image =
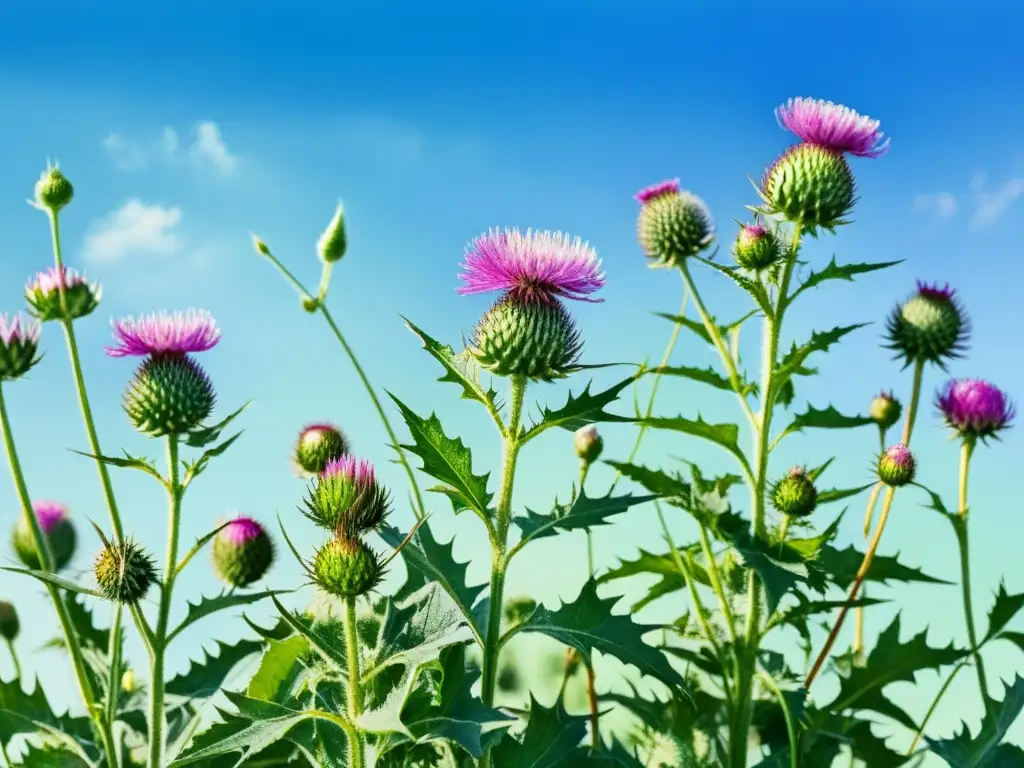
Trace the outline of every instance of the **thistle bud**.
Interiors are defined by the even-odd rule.
[[[817,227],[829,229],[843,223],[843,219],[852,211],[856,198],[856,186],[853,174],[843,155],[826,147],[808,143],[802,143],[791,147],[768,167],[763,176],[759,192],[770,213],[784,216],[788,221],[797,223],[811,230]]]
[[[892,312],[887,322],[887,347],[895,351],[907,364],[933,363],[944,369],[946,361],[959,357],[963,352],[970,334],[970,323],[952,288],[918,282],[917,292]]]
[[[121,678],[121,687],[122,691],[128,694],[135,693],[138,689],[138,683],[134,671],[130,669],[126,669]]]
[[[304,514],[314,523],[327,530],[353,537],[377,528],[390,512],[390,500],[386,489],[377,483],[373,465],[368,461],[344,455],[327,463],[324,470],[317,478],[305,502]]]
[[[51,213],[55,214],[72,201],[74,194],[74,190],[72,185],[57,167],[48,167],[42,174],[35,186],[35,203],[38,207]]]
[[[576,431],[574,435],[574,449],[577,456],[583,464],[589,465],[596,461],[600,456],[603,450],[603,440],[595,425],[587,425]]]
[[[815,509],[817,501],[817,490],[813,482],[806,472],[802,467],[794,467],[789,473],[773,487],[771,494],[772,503],[776,510],[785,515],[792,517],[804,517],[810,514]]]
[[[350,443],[340,428],[328,423],[317,423],[308,425],[302,429],[294,449],[294,462],[302,472],[310,474],[321,474],[330,462],[350,453]]]
[[[891,487],[900,487],[913,481],[916,473],[916,462],[910,450],[904,444],[898,444],[889,448],[880,455],[878,463],[878,477],[885,484]]]
[[[533,598],[526,596],[521,596],[507,600],[504,606],[504,616],[507,623],[511,625],[515,625],[521,623],[532,614],[537,607],[537,602]]]
[[[103,548],[97,557],[94,566],[94,574],[101,593],[110,601],[126,604],[135,604],[144,598],[157,576],[154,561],[141,547],[131,540],[127,540],[120,543],[109,544]]]
[[[319,310],[320,306],[320,301],[318,298],[307,295],[305,295],[300,298],[300,306],[306,313],[313,314]]]
[[[339,537],[329,541],[316,552],[312,567],[312,576],[318,586],[328,593],[337,597],[350,598],[361,596],[373,590],[383,578],[383,564],[376,554],[361,540],[344,537]]]
[[[869,413],[870,418],[874,420],[882,430],[887,430],[893,426],[898,422],[902,412],[902,407],[899,401],[895,399],[892,393],[883,391],[871,402]]]
[[[55,572],[62,570],[69,564],[75,552],[77,537],[75,529],[68,517],[68,509],[65,505],[51,501],[35,501],[33,505],[33,511],[43,535],[48,542],[50,551],[54,559],[53,566]],[[35,543],[32,529],[23,515],[15,525],[12,536],[12,544],[16,555],[25,566],[32,570],[42,570],[42,565]]]
[[[761,271],[777,263],[782,256],[783,251],[776,234],[762,224],[742,226],[733,246],[733,255],[738,265],[743,268],[752,271]]]
[[[228,586],[240,588],[246,587],[262,578],[270,567],[274,559],[274,549],[272,540],[259,522],[247,517],[238,517],[222,528],[214,538],[212,549],[213,564],[217,574]]]
[[[269,257],[271,254],[269,247],[263,240],[256,235],[252,233],[252,243],[254,248],[260,255]]]
[[[325,263],[333,263],[341,260],[346,253],[347,243],[343,207],[340,201],[333,217],[317,243],[317,250],[319,258]]]
[[[43,322],[64,319],[64,313],[61,305],[60,288],[63,287],[68,319],[74,320],[91,314],[98,307],[102,294],[100,286],[95,283],[90,284],[86,278],[72,269],[65,267],[58,271],[56,267],[51,267],[37,274],[26,286],[25,295],[31,314]]]
[[[709,209],[699,197],[680,188],[679,180],[670,180],[643,189],[634,197],[642,205],[637,224],[638,239],[647,257],[659,266],[676,266],[687,258],[698,254],[708,248],[714,240],[714,224]]]
[[[137,431],[151,437],[184,434],[198,427],[212,412],[216,399],[213,384],[201,365],[188,354],[157,354],[146,358],[136,371],[123,396],[122,405],[130,421]]]
[[[9,642],[13,642],[17,637],[20,631],[20,621],[16,610],[13,604],[7,601],[0,601],[0,637]]]
[[[26,375],[39,361],[38,348],[41,326],[37,321],[25,321],[19,316],[15,315],[9,319],[7,315],[0,314],[0,381],[13,381]]]

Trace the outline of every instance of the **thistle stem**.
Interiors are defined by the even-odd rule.
[[[973,608],[970,569],[968,531],[968,484],[970,463],[976,442],[969,438],[962,443],[959,472],[959,494],[958,514],[954,521],[960,557],[962,595],[967,632],[978,678],[979,688],[984,708],[988,710],[991,702],[987,682],[987,676],[979,647],[976,625]]]
[[[109,725],[99,713],[95,692],[88,674],[79,639],[65,601],[55,585],[45,581],[45,587],[53,602],[72,664],[80,694],[88,716],[92,722],[109,765],[116,766],[116,754],[112,735]],[[52,552],[34,512],[21,465],[15,446],[2,385],[0,383],[0,424],[11,473],[24,518],[29,528],[40,562],[41,570],[46,573],[54,573]]]
[[[348,719],[353,725],[352,731],[349,735],[350,741],[350,768],[364,768],[366,761],[363,739],[356,724],[361,712],[362,694],[361,690],[359,644],[356,617],[356,601],[354,597],[345,598],[344,625],[348,676],[347,695]]]
[[[120,688],[121,648],[120,632],[115,632],[115,628],[121,628],[123,605],[119,602],[114,604],[111,628],[109,633],[108,656],[110,667],[108,681],[106,716],[112,730],[117,717]]]
[[[960,671],[968,665],[969,660],[965,659],[958,664],[952,671],[937,693],[935,697],[921,722],[909,747],[906,753],[908,756],[912,754],[916,748],[925,731],[927,725],[938,706],[941,700]]]
[[[483,652],[481,697],[486,707],[493,707],[500,650],[500,636],[507,558],[507,540],[510,523],[516,465],[520,448],[521,426],[523,406],[528,383],[526,377],[514,376],[510,379],[510,415],[505,431],[503,465],[496,512],[497,523],[494,548],[492,552],[492,567],[489,598],[489,616]],[[480,762],[481,768],[492,768],[490,750],[486,750]]]
[[[592,535],[592,531],[588,528],[586,531],[588,578],[592,580],[595,576],[594,553]],[[579,493],[583,494],[585,484],[590,468],[590,462],[581,462],[579,477]]]
[[[169,495],[169,525],[163,583],[160,598],[158,620],[154,635],[151,662],[149,744],[149,768],[163,768],[165,742],[164,726],[165,658],[172,593],[175,581],[183,488],[180,483],[179,470],[179,444],[177,435],[169,435],[167,445],[168,485]]]
[[[600,749],[601,743],[599,724],[598,701],[596,691],[596,677],[593,665],[593,661],[590,660],[585,664],[587,676],[587,688],[591,733],[591,749],[595,752]]]
[[[20,680],[22,673],[22,669],[18,655],[15,647],[13,641],[8,639],[6,642],[11,658],[16,680]]]

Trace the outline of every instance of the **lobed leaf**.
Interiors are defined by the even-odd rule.
[[[186,672],[173,678],[166,683],[165,690],[167,694],[189,698],[206,698],[218,692],[229,674],[241,661],[263,649],[263,643],[252,640],[240,640],[232,644],[215,641],[215,651],[204,651],[204,657],[199,661],[193,661]]]
[[[1000,582],[993,605],[988,614],[988,629],[982,643],[986,642],[997,636],[1024,607],[1024,593],[1011,594],[1007,592],[1004,582]]]
[[[711,386],[717,389],[729,392],[735,392],[729,378],[710,368],[700,368],[688,366],[665,366],[648,370],[648,373],[686,378]],[[751,382],[741,381],[742,386],[739,395],[746,396],[758,393],[758,384]]]
[[[865,554],[852,545],[840,550],[828,545],[822,545],[817,558],[818,565],[829,575],[832,582],[842,589],[852,586]],[[919,569],[903,565],[899,560],[899,555],[889,556],[875,554],[865,581],[885,584],[889,582],[916,583],[926,583],[947,585],[951,583],[928,575]]]
[[[499,766],[515,766],[519,768],[557,768],[564,765],[564,760],[575,750],[587,732],[587,715],[570,715],[564,707],[560,697],[549,710],[530,695],[529,718],[521,742],[509,737],[502,741],[493,752],[493,764]]]
[[[196,429],[189,433],[185,440],[185,445],[191,447],[200,448],[215,442],[219,439],[222,433],[234,420],[238,416],[247,408],[250,403],[246,402],[239,408],[221,421],[213,425]]]
[[[205,471],[212,459],[221,455],[226,452],[243,433],[239,432],[215,446],[204,451],[199,458],[191,462],[182,462],[185,469],[185,473],[181,486],[186,487],[201,474]]]
[[[889,262],[871,263],[838,264],[834,256],[826,267],[818,271],[812,271],[799,287],[789,295],[786,302],[791,305],[795,298],[805,291],[818,286],[825,282],[832,280],[843,280],[853,282],[854,276],[899,265],[903,260]]]
[[[241,592],[225,591],[214,597],[202,597],[198,603],[187,602],[187,614],[182,622],[168,634],[167,642],[169,642],[190,626],[202,619],[220,611],[239,606],[249,605],[269,597],[291,593],[294,590],[272,590],[257,592]]]
[[[41,687],[36,683],[31,683],[28,692],[22,688],[23,680],[17,678],[9,682],[0,679],[0,743],[9,744],[12,738],[20,734],[32,734],[41,731],[57,743],[84,759],[96,758],[99,754],[95,744],[91,724],[87,717],[74,717],[54,713]]]
[[[739,287],[751,296],[764,314],[768,316],[772,315],[774,310],[766,288],[763,284],[743,275],[738,267],[725,266],[699,256],[694,258],[707,266],[728,277]]]
[[[991,698],[985,702],[986,713],[977,735],[972,737],[967,726],[963,726],[952,738],[943,740],[927,740],[931,750],[948,762],[950,768],[1017,768],[1024,764],[1024,752],[1018,747],[1002,741],[1024,708],[1024,677],[1018,675],[1013,682],[1005,687],[1003,701],[999,702]]]
[[[521,530],[522,539],[513,551],[517,551],[529,541],[556,535],[559,533],[577,530],[590,530],[595,526],[608,524],[612,516],[620,514],[635,506],[649,502],[657,497],[652,495],[644,496],[635,496],[630,493],[614,496],[610,493],[605,497],[591,498],[582,489],[571,506],[556,503],[554,510],[546,515],[537,514],[526,508],[526,514],[514,516],[511,521]]]
[[[704,421],[699,414],[696,421],[690,420],[681,416],[673,418],[660,418],[656,417],[635,420],[639,425],[654,429],[661,429],[679,432],[703,439],[719,445],[745,463],[745,458],[738,444],[739,434],[739,427],[734,424],[712,424]]]
[[[541,418],[522,433],[520,443],[526,443],[551,427],[559,427],[573,432],[592,423],[633,422],[633,419],[609,413],[603,409],[619,398],[622,391],[635,382],[642,372],[638,372],[594,395],[590,391],[593,381],[589,382],[579,395],[575,396],[570,392],[564,405],[556,409],[541,407]]]
[[[826,352],[848,334],[871,323],[861,323],[848,326],[838,326],[826,331],[815,331],[808,342],[798,347],[794,342],[790,350],[780,360],[773,377],[779,386],[793,375],[801,375],[805,376],[816,374],[816,370],[803,366],[809,356],[817,352]]]
[[[775,440],[773,444],[778,444],[785,436],[811,428],[816,429],[848,429],[875,424],[874,420],[866,416],[848,416],[841,413],[830,405],[821,411],[808,403],[807,410],[803,413],[797,415],[794,419]]]
[[[73,450],[73,452],[101,463],[118,468],[123,468],[139,470],[153,477],[165,485],[166,481],[156,468],[152,460],[130,455],[127,451],[123,451],[125,457],[114,457],[94,454]]]

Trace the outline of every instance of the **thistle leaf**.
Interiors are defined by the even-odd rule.
[[[775,377],[778,386],[794,375],[801,375],[806,376],[816,374],[816,370],[803,366],[809,356],[817,352],[827,352],[831,346],[837,343],[845,336],[854,331],[866,326],[871,323],[863,323],[847,326],[838,326],[827,331],[815,331],[808,342],[800,346],[794,345],[783,357],[776,368]]]
[[[205,651],[202,660],[192,662],[187,672],[177,676],[167,682],[165,690],[168,694],[190,698],[206,698],[217,693],[232,670],[244,659],[262,650],[263,643],[252,640],[241,640],[229,645],[215,640],[215,651]]]
[[[641,549],[638,558],[631,560],[620,559],[618,566],[603,573],[597,580],[598,585],[624,578],[640,575],[659,575],[660,580],[647,589],[647,594],[631,606],[631,612],[635,613],[661,597],[686,588],[686,582],[675,563],[671,554],[657,555]]]
[[[835,257],[829,263],[824,269],[817,271],[812,271],[799,287],[788,296],[786,304],[792,304],[796,297],[805,291],[818,286],[825,282],[832,280],[843,280],[852,282],[855,276],[899,265],[903,260],[889,262],[871,263],[837,264]]]
[[[1002,703],[990,698],[986,702],[986,714],[977,735],[972,738],[966,724],[952,738],[943,740],[929,740],[930,749],[948,762],[951,768],[1018,768],[1024,764],[1024,752],[1017,746],[1002,741],[1024,708],[1024,678],[1018,675],[1012,684],[1005,687]]]
[[[842,550],[826,545],[821,547],[817,559],[817,565],[826,572],[834,584],[842,589],[848,589],[856,578],[856,574],[863,560],[864,554],[851,545]],[[951,583],[926,574],[919,569],[903,565],[897,556],[876,555],[864,581],[885,584],[889,582],[916,583],[926,583],[947,585]]]
[[[200,620],[206,617],[226,609],[252,604],[269,597],[291,593],[294,590],[271,590],[271,591],[235,593],[226,591],[214,597],[202,597],[198,603],[188,602],[186,617],[177,627],[168,634],[167,643],[177,636],[183,631]]]
[[[988,629],[982,642],[986,642],[997,636],[1024,607],[1024,593],[1012,594],[1007,592],[1004,582],[1000,582],[993,605],[988,614]]]
[[[751,296],[765,315],[770,316],[774,312],[771,300],[764,285],[743,275],[737,267],[725,266],[699,256],[694,258],[707,266],[728,277],[738,286]]]
[[[284,704],[292,694],[293,685],[305,667],[299,660],[311,650],[308,640],[300,635],[293,635],[283,640],[269,640],[266,649],[260,660],[259,667],[249,682],[246,692],[248,697]]]
[[[734,392],[733,386],[729,379],[711,368],[700,368],[688,366],[666,366],[648,370],[648,373],[686,378],[702,383],[723,391]],[[741,381],[741,388],[739,394],[745,396],[757,393],[759,387],[756,383]]]
[[[181,484],[186,488],[197,477],[204,472],[212,459],[221,455],[226,452],[243,433],[241,431],[211,448],[204,451],[199,458],[191,462],[182,462],[185,469],[185,474]]]
[[[797,415],[794,419],[775,440],[776,445],[787,435],[811,428],[818,429],[848,429],[875,424],[874,420],[866,416],[848,416],[841,413],[830,405],[821,411],[808,403],[807,410],[803,413]]]
[[[556,535],[559,533],[577,530],[590,530],[596,526],[608,524],[612,516],[625,512],[632,507],[646,503],[658,497],[655,496],[635,496],[629,493],[618,496],[607,495],[603,497],[591,498],[582,489],[571,506],[556,504],[553,512],[546,515],[537,514],[526,508],[526,514],[513,517],[512,521],[521,531],[522,539],[515,549],[519,549],[529,541]]]
[[[247,402],[220,422],[211,426],[198,429],[188,434],[185,442],[186,446],[199,448],[208,445],[217,441],[222,433],[234,420],[238,416],[251,404]]]
[[[632,422],[633,419],[609,413],[603,409],[616,400],[624,389],[634,383],[640,374],[638,372],[602,391],[592,395],[590,390],[593,382],[589,382],[582,392],[576,397],[570,392],[564,405],[557,409],[541,408],[541,419],[524,431],[521,437],[521,444],[531,440],[546,430],[556,426],[571,431],[575,431],[590,424],[604,422]]]
[[[587,715],[570,715],[565,709],[560,698],[549,710],[530,695],[529,718],[521,742],[509,737],[500,743],[493,753],[494,764],[500,766],[521,766],[525,768],[557,768],[575,750],[587,732]]]
[[[9,682],[0,679],[0,743],[8,745],[13,737],[20,734],[32,734],[40,731],[60,745],[86,760],[98,758],[90,721],[86,718],[55,714],[40,686],[33,682],[27,693],[22,687],[23,679],[15,679]]]
[[[125,457],[114,457],[94,454],[73,450],[77,454],[92,459],[97,462],[118,468],[123,468],[139,470],[159,480],[163,485],[166,481],[156,468],[153,461],[149,459],[130,455],[127,451],[123,451]]]
[[[745,458],[738,444],[739,432],[738,426],[734,424],[712,424],[704,421],[698,413],[697,421],[693,421],[680,416],[673,418],[660,418],[656,417],[636,420],[637,425],[655,429],[671,430],[703,439],[714,443],[724,448],[730,453],[745,462]]]

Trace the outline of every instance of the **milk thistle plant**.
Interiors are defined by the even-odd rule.
[[[102,452],[81,365],[74,324],[98,313],[101,288],[63,263],[59,223],[75,192],[59,168],[46,168],[31,203],[47,215],[55,261],[28,281],[24,294],[31,317],[0,315],[0,427],[20,509],[11,523],[14,571],[42,582],[56,611],[84,715],[54,715],[41,691],[25,686],[15,644],[21,627],[14,604],[0,599],[0,634],[11,651],[14,679],[0,681],[0,754],[10,766],[350,766],[354,768],[579,768],[824,767],[840,759],[880,768],[916,764],[927,751],[956,768],[1024,766],[1024,751],[1004,739],[1024,705],[1024,676],[994,696],[984,651],[998,640],[1024,645],[1011,625],[1024,601],[1000,585],[983,629],[974,611],[968,536],[970,470],[977,447],[996,441],[1015,421],[1011,397],[986,380],[952,378],[935,396],[936,409],[960,447],[958,500],[953,507],[919,481],[930,469],[913,442],[926,372],[958,365],[968,350],[971,323],[953,287],[923,282],[885,320],[884,343],[904,366],[906,382],[864,381],[865,415],[799,402],[804,381],[818,372],[823,354],[866,323],[813,331],[805,342],[788,342],[788,311],[811,291],[882,270],[897,263],[819,263],[806,246],[852,220],[858,196],[852,158],[879,158],[890,148],[877,121],[830,102],[794,98],[776,110],[778,123],[799,140],[768,166],[754,190],[759,199],[728,239],[731,264],[717,258],[718,229],[708,205],[673,178],[638,192],[637,240],[649,267],[679,274],[683,296],[669,342],[659,366],[635,365],[603,390],[589,381],[552,406],[531,407],[537,384],[562,383],[606,366],[585,361],[587,332],[573,317],[572,302],[598,302],[607,277],[593,245],[560,232],[493,228],[468,243],[458,276],[461,296],[494,295],[458,351],[405,319],[406,325],[460,395],[478,405],[496,432],[495,472],[482,472],[470,450],[433,412],[424,416],[394,393],[382,398],[327,305],[331,278],[351,251],[346,216],[340,203],[315,246],[321,279],[310,291],[259,237],[253,245],[291,284],[305,313],[321,316],[361,380],[410,484],[408,497],[388,487],[343,428],[325,419],[299,428],[290,453],[291,469],[309,484],[294,509],[280,512],[281,539],[305,576],[316,598],[304,612],[284,605],[289,589],[262,588],[277,558],[276,537],[256,518],[235,513],[181,553],[180,528],[187,488],[241,436],[223,436],[243,408],[215,421],[216,387],[204,364],[223,340],[213,316],[201,311],[151,313],[114,321],[111,358],[141,358],[122,395],[123,412],[139,435],[165,444],[166,468],[134,455]],[[61,325],[89,446],[109,511],[106,524],[92,523],[97,552],[84,577],[74,568],[86,515],[29,493],[6,400],[10,387],[37,373],[43,323]],[[864,594],[865,583],[946,583],[881,552],[888,518],[916,511],[895,501],[915,498],[951,523],[958,546],[966,645],[934,646],[924,631],[906,638],[898,615],[867,648],[864,622],[881,600]],[[584,531],[587,538],[585,581],[576,596],[552,608],[533,595],[506,595],[509,572],[528,544]],[[794,433],[874,426],[878,451],[854,460],[868,475],[862,486],[831,489],[824,479],[837,457],[805,456],[787,470],[775,453]],[[157,481],[169,500],[166,552],[161,561],[124,530],[108,468],[139,470]],[[167,675],[167,648],[186,630],[211,614],[263,601],[273,605],[278,620],[270,627],[246,619],[250,635],[218,647],[179,676]],[[522,452],[557,432],[580,468],[548,510],[527,510],[517,498]],[[591,529],[616,523],[650,505],[665,537],[664,554],[644,551],[602,572],[594,556]],[[441,498],[486,534],[488,583],[470,584],[452,542],[440,542],[427,518],[430,498]],[[733,461],[733,471],[715,477],[690,461],[659,467],[640,464],[640,448],[650,430],[702,441]],[[951,681],[968,665],[976,674],[981,727],[938,739],[927,728]],[[686,379],[734,397],[741,423],[711,423],[690,402],[659,416],[655,397],[665,376]],[[188,605],[180,624],[170,623],[178,578],[206,545],[221,593]],[[752,310],[724,323],[705,304],[698,278],[703,269],[729,280],[751,300]],[[937,670],[944,680],[927,711],[912,714],[890,699],[886,686]],[[533,634],[562,645],[552,671],[554,701],[528,681],[548,665],[512,649]],[[863,548],[841,545],[837,502],[866,496]],[[603,586],[644,573],[661,578],[624,614]],[[673,362],[683,330],[715,353],[717,365],[706,368]],[[672,623],[646,624],[639,615],[650,602],[681,597],[684,608]],[[750,374],[738,338],[751,321],[761,325],[760,371]],[[148,658],[148,674],[125,663],[124,627],[137,630]],[[322,531],[318,547],[302,553],[290,535],[299,521]],[[229,672],[254,655],[259,665],[243,691],[229,687]],[[604,422],[637,427],[631,451],[602,434]],[[623,661],[628,677],[594,670],[597,651]],[[111,627],[97,629],[90,610],[95,599],[113,604]],[[617,473],[610,487],[596,491],[590,470],[602,461]],[[383,594],[384,576],[400,558],[406,579],[393,594]],[[676,542],[674,512],[692,524],[693,541]],[[850,611],[855,617],[852,648],[835,649]],[[828,698],[812,687],[823,674],[837,678]],[[426,498],[418,487],[417,469],[434,480]],[[630,390],[635,402],[632,414],[614,405]],[[404,444],[391,422],[391,410],[405,422]],[[19,734],[29,741],[19,755],[11,741]],[[633,727],[608,719],[615,708]],[[568,571],[553,563],[552,580]]]

